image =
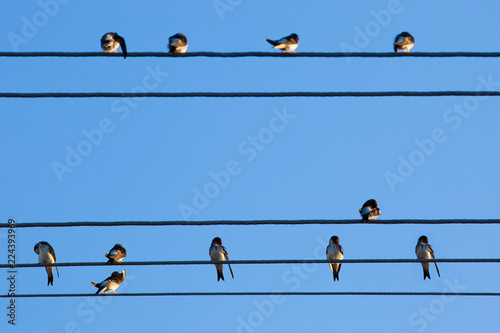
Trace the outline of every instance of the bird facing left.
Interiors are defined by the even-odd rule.
[[[124,38],[118,35],[117,33],[113,32],[109,32],[102,36],[101,41],[101,48],[103,49],[104,53],[109,52],[117,52],[118,47],[121,47],[124,59],[127,55],[127,50]]]

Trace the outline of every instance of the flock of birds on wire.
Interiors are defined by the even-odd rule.
[[[125,59],[127,55],[125,39],[113,31],[105,34],[101,39],[101,46],[104,52],[116,52],[120,46]],[[91,282],[98,290],[95,294],[112,292],[116,295],[115,291],[125,279],[126,273],[124,268],[121,273],[114,271],[111,276],[99,283]],[[42,241],[35,245],[34,250],[39,256],[38,262],[42,264],[56,264],[56,256],[53,248],[49,243]],[[277,40],[265,39],[275,48],[287,52],[295,52],[299,42],[299,36],[294,33]],[[359,211],[363,221],[373,220],[382,214],[375,199],[370,199],[364,203]],[[186,53],[189,46],[185,34],[179,33],[169,37],[169,53]],[[210,259],[216,261],[225,261],[229,260],[227,252],[222,243],[221,238],[215,237],[212,241],[209,251]],[[339,242],[338,236],[332,236],[326,249],[327,260],[336,261],[343,259],[343,249]],[[394,43],[394,52],[401,50],[408,53],[415,43],[414,38],[407,32],[402,32],[396,36]],[[418,259],[436,259],[426,236],[420,236],[415,251]],[[112,264],[121,263],[126,256],[126,249],[120,244],[116,244],[105,256],[109,259],[107,263]],[[339,281],[340,262],[331,262],[330,267],[333,274],[333,279]],[[53,271],[55,267],[59,278],[58,266],[47,266],[45,267],[48,277],[48,285],[53,285]],[[224,280],[223,269],[223,264],[215,264],[217,272],[217,281]],[[430,279],[429,268],[429,262],[422,262],[424,277]],[[234,276],[231,266],[227,263],[233,280]],[[438,276],[441,276],[436,263],[435,263]]]
[[[105,34],[101,39],[101,46],[104,52],[117,52],[118,47],[120,46],[125,59],[127,55],[127,50],[124,38],[114,32],[110,32]],[[277,40],[265,39],[276,49],[283,50],[283,53],[291,51],[295,53],[295,50],[298,46],[299,42],[299,38],[297,34],[294,33]],[[186,36],[181,32],[169,37],[169,53],[187,53],[188,44]],[[407,32],[402,32],[396,36],[394,43],[394,52],[401,50],[408,53],[414,45],[415,41],[413,36]]]
[[[339,236],[332,236],[326,249],[326,256],[329,261],[330,268],[333,274],[333,279],[338,281],[341,265],[338,261],[343,259],[343,249],[339,242]],[[115,271],[107,278],[99,283],[92,282],[90,283],[98,289],[96,295],[102,291],[106,294],[109,292],[117,293],[115,291],[125,279],[126,273],[124,268],[121,273]],[[54,250],[50,244],[44,241],[40,241],[35,245],[34,250],[38,257],[39,264],[56,264],[56,256]],[[376,200],[370,199],[363,204],[359,211],[363,222],[376,219],[381,213]],[[219,237],[215,237],[212,241],[209,251],[209,255],[212,261],[229,261],[228,254]],[[418,259],[435,259],[434,251],[428,243],[428,238],[422,235],[418,240],[415,251],[416,255]],[[119,264],[126,256],[126,249],[120,244],[116,244],[109,252],[104,255],[108,258],[107,264]],[[57,266],[46,266],[48,281],[47,285],[53,285],[53,269],[56,268],[58,278],[59,274]],[[224,280],[223,267],[223,263],[215,263],[217,274],[217,281]],[[421,262],[423,269],[424,279],[431,278],[429,272],[429,262]],[[233,280],[234,276],[231,266],[227,263],[229,269]],[[438,276],[440,276],[439,270],[436,261],[435,264]]]
[[[125,39],[113,31],[105,34],[101,39],[101,46],[104,52],[116,52],[120,46],[125,59],[127,55]],[[126,273],[124,268],[121,273],[114,271],[111,276],[99,283],[91,282],[98,290],[95,294],[112,292],[116,295],[115,291],[125,279]],[[42,241],[35,245],[34,250],[39,256],[38,262],[42,264],[56,264],[56,256],[53,248],[49,243]],[[287,52],[295,52],[299,42],[299,36],[294,33],[277,40],[265,39],[275,48]],[[169,53],[186,53],[189,46],[185,34],[179,33],[169,37]],[[364,203],[359,211],[363,221],[368,221],[382,215],[375,199],[370,199]],[[222,243],[221,238],[215,237],[212,241],[209,251],[210,259],[216,261],[225,261],[229,260],[227,252]],[[343,249],[339,242],[338,236],[332,236],[326,249],[327,260],[336,261],[343,259]],[[394,52],[401,50],[408,53],[415,43],[414,38],[407,32],[402,32],[396,36],[394,43]],[[415,251],[418,259],[436,259],[426,236],[420,236]],[[116,244],[105,256],[109,259],[107,263],[112,264],[121,263],[126,256],[126,249],[120,244]],[[333,279],[339,281],[340,262],[331,262],[330,267],[333,274]],[[48,285],[53,285],[53,271],[55,267],[59,278],[58,266],[47,266],[45,267],[48,277]],[[215,264],[217,272],[217,281],[224,280],[223,269],[223,264]],[[424,277],[430,279],[429,268],[429,262],[422,262]],[[227,263],[233,280],[234,276],[231,266]],[[438,276],[440,276],[437,264],[435,263]]]

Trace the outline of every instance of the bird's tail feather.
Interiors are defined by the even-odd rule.
[[[93,286],[98,288],[97,292],[95,293],[96,295],[100,293],[100,290],[101,292],[104,288],[105,287],[101,286],[101,283],[99,283],[91,282],[91,283]]]
[[[430,274],[428,269],[424,269],[424,281],[427,276],[430,280],[431,279]]]
[[[228,266],[232,277],[234,280],[234,275],[231,267],[229,263]]]
[[[270,44],[274,46],[278,45],[278,42],[273,40],[267,39],[265,40],[270,43]]]
[[[53,285],[53,267],[46,267],[47,277],[48,275],[48,281],[47,285],[50,286],[48,285]]]
[[[218,282],[221,278],[224,282],[225,281],[224,279],[223,272],[218,270],[217,271],[217,280]]]

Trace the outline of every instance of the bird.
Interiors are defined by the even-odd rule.
[[[34,247],[34,252],[39,255],[38,259],[38,263],[43,264],[51,264],[56,263],[56,256],[53,248],[48,242],[44,241],[39,241]],[[47,286],[53,285],[53,270],[54,266],[45,266],[46,272],[47,272],[48,280]],[[59,277],[59,273],[56,265],[57,276]]]
[[[113,248],[107,253],[104,255],[109,259],[107,263],[108,264],[110,264],[121,263],[124,257],[125,259],[126,255],[126,249],[121,245],[123,244],[115,244]]]
[[[294,33],[290,35],[282,38],[278,40],[274,40],[266,39],[273,47],[274,48],[282,50],[284,54],[286,51],[291,51],[295,53],[295,50],[298,46],[299,41],[298,43],[299,38],[297,34]]]
[[[407,53],[409,53],[410,49],[414,46],[415,40],[413,36],[407,32],[403,32],[396,36],[394,43],[394,52],[398,53],[397,52],[398,50],[402,50],[406,52]]]
[[[418,259],[435,259],[435,257],[434,252],[432,248],[428,243],[428,238],[424,235],[422,235],[418,240],[415,250]],[[429,272],[429,262],[421,262],[423,268],[424,280],[425,280],[427,276],[430,280],[431,278]],[[436,261],[435,263],[434,261],[438,276],[440,277],[440,273]]]
[[[104,52],[116,52],[117,48],[120,46],[122,50],[123,56],[125,59],[127,55],[127,50],[124,38],[118,35],[117,33],[113,32],[109,32],[104,35],[101,39],[101,46]]]
[[[381,211],[378,207],[377,201],[373,199],[370,199],[364,203],[361,209],[359,209],[359,212],[362,217],[362,222],[370,220],[375,220],[376,218],[377,217],[381,215]]]
[[[91,282],[91,284],[97,288],[98,288],[97,292],[94,294],[98,295],[103,290],[106,295],[108,291],[110,291],[114,293],[112,294],[116,294],[115,290],[118,288],[125,279],[126,272],[124,268],[121,273],[114,271],[110,276],[100,283]]]
[[[215,237],[212,241],[211,245],[209,249],[209,253],[211,260],[218,261],[224,261],[229,260],[227,252],[224,246],[222,246],[222,241],[220,237]],[[223,269],[223,264],[215,264],[217,272],[217,280],[218,282],[221,278],[224,282]],[[231,273],[232,278],[234,279],[234,275],[231,267],[228,262],[229,269]]]
[[[336,236],[332,236],[330,239],[329,244],[326,248],[326,252],[327,260],[342,260],[343,258],[343,249],[341,245],[339,243],[339,238]],[[331,270],[333,274],[333,279],[338,281],[339,279],[339,272],[341,267],[341,263],[329,263]]]
[[[186,53],[188,45],[187,39],[185,35],[181,33],[177,33],[169,38],[169,53]]]

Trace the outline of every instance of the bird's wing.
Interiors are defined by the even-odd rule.
[[[396,38],[396,39],[394,43],[396,45],[401,46],[410,42],[410,39],[407,37],[400,37]]]
[[[277,42],[280,44],[284,44],[289,43],[291,42],[289,37],[287,36],[288,37],[284,37],[278,40]]]
[[[49,248],[49,251],[52,256],[54,259],[54,264],[56,261],[56,257],[55,252],[54,250],[50,244],[48,244]],[[56,266],[55,266],[58,277],[59,277],[58,267]]]
[[[49,253],[51,254],[54,259],[55,262],[56,260],[56,256],[53,248],[49,243],[48,245],[49,249]]]
[[[127,50],[124,38],[120,36],[117,36],[117,40],[119,41],[122,51],[122,52],[124,56],[125,59],[127,55]]]
[[[433,250],[431,246],[429,244],[429,250],[431,255],[433,259],[435,259],[435,255]],[[437,272],[437,273],[440,278],[440,273],[436,262],[434,262]]]
[[[227,261],[230,261],[229,260],[227,252],[223,246],[222,245],[222,250],[225,257]],[[228,264],[228,268],[229,266],[230,272],[231,274],[233,279],[234,279],[234,275],[231,267],[229,263]]]

